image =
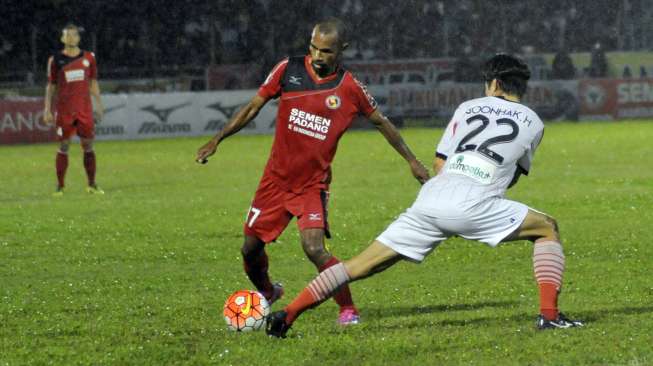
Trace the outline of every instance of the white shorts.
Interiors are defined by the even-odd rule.
[[[441,242],[452,236],[459,236],[467,239],[480,241],[494,247],[519,227],[525,218],[530,208],[522,203],[501,198],[487,200],[469,210],[464,217],[434,217],[413,208],[409,208],[403,213],[376,239],[396,252],[419,263]]]

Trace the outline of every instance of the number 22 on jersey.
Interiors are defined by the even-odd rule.
[[[517,123],[511,119],[505,118],[498,119],[496,122],[497,125],[504,125],[508,126],[513,130],[509,133],[489,138],[479,145],[473,144],[467,144],[470,140],[485,130],[490,124],[489,118],[481,114],[477,114],[467,119],[466,123],[470,125],[477,121],[481,123],[480,125],[471,131],[465,136],[461,140],[455,152],[459,153],[467,151],[476,151],[494,161],[499,165],[504,161],[504,157],[490,149],[491,145],[513,142],[519,133],[519,127]]]

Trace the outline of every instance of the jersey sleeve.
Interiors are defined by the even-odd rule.
[[[447,126],[441,139],[436,149],[436,157],[438,157],[445,160],[454,153],[456,148],[455,143],[456,132],[457,132],[460,119],[460,107],[455,112],[452,118]]]
[[[269,74],[261,86],[260,86],[257,94],[261,97],[267,100],[269,99],[276,98],[281,94],[281,91],[283,79],[288,63],[288,59],[285,59],[276,65]]]
[[[97,79],[97,74],[98,76],[97,69],[97,65],[95,55],[93,52],[89,52],[89,78],[92,79]]]
[[[375,99],[371,95],[368,91],[365,85],[352,76],[353,81],[354,79],[353,97],[353,101],[359,112],[366,117],[368,117],[376,110],[378,105]]]
[[[531,163],[533,159],[535,151],[541,142],[544,134],[544,129],[542,128],[537,132],[532,140],[530,145],[521,158],[517,162],[518,167],[522,170],[522,174],[528,175],[531,167]]]
[[[50,56],[48,60],[47,71],[47,78],[49,83],[53,84],[57,84],[57,73],[58,71],[56,65],[54,61],[54,56]]]

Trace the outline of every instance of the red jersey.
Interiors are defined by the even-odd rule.
[[[258,95],[266,99],[280,97],[276,121],[275,136],[270,157],[265,169],[265,175],[271,177],[278,186],[285,190],[300,193],[306,188],[318,185],[327,186],[331,178],[331,164],[336,152],[338,141],[357,116],[362,115],[367,117],[375,111],[377,105],[374,99],[367,93],[366,89],[350,72],[340,68],[333,74],[323,79],[318,79],[311,66],[309,56],[289,58],[277,64],[258,91]]]
[[[67,56],[60,52],[49,58],[48,65],[48,81],[57,86],[56,102],[55,107],[57,115],[57,120],[65,123],[69,123],[78,120],[84,122],[93,122],[93,113],[92,104],[90,96],[90,79],[97,79],[97,69],[95,55],[91,52],[81,50],[79,55],[72,57]]]

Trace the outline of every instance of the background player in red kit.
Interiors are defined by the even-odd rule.
[[[48,61],[48,83],[46,89],[44,116],[44,122],[50,124],[56,122],[57,134],[60,144],[56,157],[56,170],[58,183],[55,195],[59,196],[63,195],[65,173],[68,165],[68,152],[71,138],[75,133],[79,136],[84,154],[83,161],[88,180],[87,193],[105,194],[95,183],[96,161],[93,148],[94,132],[94,125],[93,106],[90,96],[94,97],[96,103],[98,120],[102,119],[104,109],[100,96],[100,91],[97,79],[97,67],[94,53],[79,49],[80,35],[80,30],[77,26],[70,24],[62,30],[61,41],[64,45],[64,49],[50,57]],[[56,101],[54,114],[52,108],[53,100],[56,96]]]
[[[336,152],[338,140],[358,115],[366,116],[401,156],[408,162],[413,175],[422,183],[428,180],[428,171],[415,157],[390,121],[377,110],[375,101],[352,75],[340,66],[341,52],[347,47],[345,26],[339,19],[329,19],[317,24],[312,33],[309,55],[289,58],[276,65],[251,101],[239,111],[223,130],[198,150],[196,160],[202,163],[214,153],[222,140],[240,130],[253,119],[270,98],[280,98],[272,151],[246,220],[244,228],[245,239],[242,249],[245,271],[258,290],[272,303],[284,294],[281,285],[271,283],[268,274],[268,258],[264,249],[266,243],[274,241],[283,231],[293,216],[297,217],[303,250],[320,272],[340,262],[325,249],[324,236],[329,237],[326,208],[331,177],[330,165]],[[340,306],[339,324],[358,324],[359,316],[348,287],[344,287],[333,297]]]

